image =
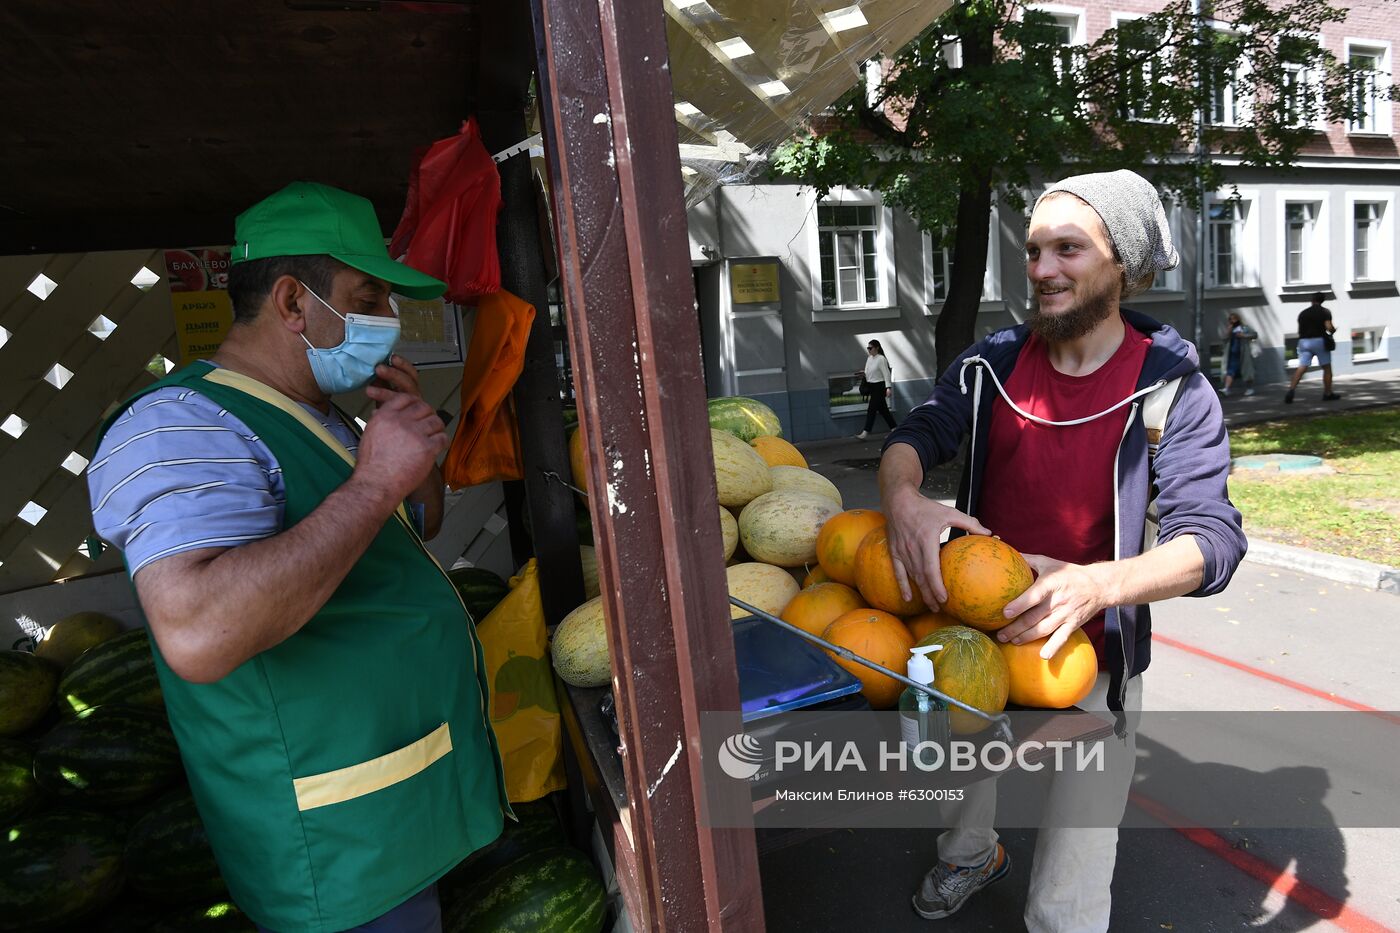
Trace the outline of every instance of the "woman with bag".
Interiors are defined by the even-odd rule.
[[[855,437],[864,440],[872,430],[877,412],[881,415],[889,428],[893,429],[896,424],[889,407],[889,400],[892,396],[892,372],[879,341],[872,338],[867,346],[868,356],[863,373],[856,373],[862,376],[861,393],[869,398],[864,429]]]
[[[1244,395],[1249,396],[1254,395],[1254,355],[1259,352],[1257,345],[1257,332],[1243,323],[1239,312],[1231,312],[1228,316],[1225,338],[1226,342],[1226,351],[1223,363],[1223,395],[1229,396],[1234,380],[1241,379],[1246,387]]]

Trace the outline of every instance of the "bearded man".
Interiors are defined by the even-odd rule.
[[[965,351],[885,443],[879,475],[895,572],[907,600],[916,589],[933,609],[948,601],[938,562],[943,533],[996,534],[1024,554],[1038,578],[1004,610],[1009,622],[995,637],[1018,644],[1046,638],[1039,654],[1050,659],[1076,630],[1084,630],[1097,652],[1100,675],[1081,709],[1120,712],[1130,724],[1141,709],[1142,674],[1150,661],[1150,601],[1218,593],[1227,585],[1246,548],[1240,515],[1227,498],[1229,449],[1219,401],[1199,367],[1196,349],[1170,327],[1121,306],[1122,300],[1149,288],[1157,272],[1175,267],[1177,258],[1160,199],[1151,184],[1131,171],[1074,176],[1050,187],[1036,202],[1026,241],[1027,271],[1033,297],[1029,322],[991,335]],[[1054,780],[1047,809],[1061,821],[1039,829],[1024,917],[1030,933],[1108,930],[1118,829],[1132,776],[1134,745],[1131,728],[1110,740],[1108,776],[1098,781]],[[938,860],[913,896],[915,911],[929,920],[958,912],[972,894],[1007,875],[1011,861],[993,829],[995,784],[974,785],[938,840]],[[925,498],[919,490],[927,469],[958,456],[966,436],[972,437],[956,509]],[[1141,405],[1148,394],[1181,379],[1153,458]],[[1149,502],[1156,493],[1159,545],[1143,552]],[[1090,807],[1101,822],[1107,806],[1113,826],[1069,826]]]

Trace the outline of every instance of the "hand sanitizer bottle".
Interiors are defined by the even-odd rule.
[[[932,742],[946,747],[950,734],[947,706],[944,702],[925,692],[908,686],[899,697],[898,707],[901,718],[901,737],[906,747],[911,750],[921,742]],[[935,669],[931,654],[942,649],[942,644],[911,648],[911,657],[907,663],[907,676],[912,680],[932,687],[935,682]],[[924,749],[918,755],[918,759],[925,767],[932,768],[936,760],[932,750]]]

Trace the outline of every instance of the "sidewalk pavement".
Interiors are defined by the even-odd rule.
[[[1400,404],[1400,368],[1369,374],[1351,374],[1334,377],[1333,390],[1343,397],[1332,402],[1322,402],[1321,374],[1315,371],[1303,377],[1292,404],[1283,402],[1285,384],[1269,384],[1258,387],[1254,396],[1245,396],[1240,388],[1221,400],[1227,427],[1282,419],[1304,417]],[[847,508],[879,508],[876,468],[884,435],[879,432],[863,441],[853,437],[797,443],[812,468],[831,479],[842,491]],[[1252,539],[1248,560],[1366,588],[1400,593],[1400,569],[1256,539]],[[931,471],[924,491],[950,505],[957,486],[957,470],[950,464]]]

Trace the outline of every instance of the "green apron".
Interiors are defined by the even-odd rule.
[[[494,735],[486,717],[488,689],[482,650],[455,588],[425,549],[402,508],[383,528],[323,608],[297,633],[212,684],[191,684],[172,672],[156,648],[155,656],[165,701],[201,816],[234,901],[259,924],[282,933],[331,933],[366,923],[421,891],[470,853],[496,839],[509,808]],[[123,405],[158,387],[181,386],[195,390],[239,417],[270,448],[282,469],[286,492],[284,530],[311,513],[352,474],[354,458],[297,403],[248,377],[197,362],[167,377]]]

